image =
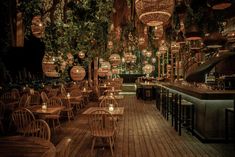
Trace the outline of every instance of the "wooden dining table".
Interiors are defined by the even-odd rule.
[[[27,107],[30,111],[36,114],[41,114],[39,115],[48,114],[54,114],[64,109],[66,107],[62,106],[48,107],[46,108],[48,109],[42,109],[42,106],[40,105],[33,105],[35,106],[31,106]]]
[[[1,137],[0,140],[0,156],[3,157],[55,157],[56,155],[56,149],[54,145],[49,141],[36,137],[15,136],[14,136],[9,136],[5,137]]]

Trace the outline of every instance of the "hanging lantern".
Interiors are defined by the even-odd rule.
[[[157,57],[160,57],[161,56],[161,52],[159,51],[157,51],[156,54]]]
[[[163,54],[167,53],[167,49],[168,49],[164,40],[163,41],[162,39],[161,44],[159,48],[159,53]]]
[[[136,55],[132,55],[131,58],[131,63],[136,63],[137,57]]]
[[[163,25],[158,25],[160,26],[156,26],[154,29],[154,34],[156,39],[161,39],[163,35]]]
[[[151,57],[152,55],[152,51],[146,51],[145,56],[147,57]]]
[[[139,45],[144,45],[145,43],[145,38],[144,37],[140,37],[138,41]]]
[[[57,72],[58,67],[57,63],[56,65],[57,59],[55,56],[51,56],[47,54],[45,54],[42,61],[42,69],[44,74],[48,77],[59,77],[60,75],[58,71]]]
[[[112,49],[113,47],[113,42],[112,41],[108,41],[108,46],[107,44],[108,49]]]
[[[85,77],[86,73],[85,69],[81,66],[73,66],[70,71],[70,75],[73,81],[82,81]]]
[[[136,11],[139,18],[143,23],[149,26],[155,26],[164,25],[168,24],[170,18],[173,12],[174,6],[174,1],[172,0],[136,0],[135,3]]]
[[[104,63],[104,59],[103,58],[99,58],[99,62],[101,65],[103,61]]]
[[[119,74],[119,69],[115,68],[116,69],[112,69],[112,74]]]
[[[100,68],[104,70],[105,72],[105,70],[110,71],[111,67],[110,63],[108,61],[104,61],[103,63],[102,61]]]
[[[34,16],[32,20],[31,29],[33,35],[37,38],[42,38],[44,34],[44,27],[43,23],[41,19],[41,16]]]
[[[174,41],[172,42],[171,43],[171,52],[174,53],[178,53],[180,49],[180,44]]]
[[[85,53],[83,51],[79,51],[78,53],[78,57],[81,59],[83,59],[85,57]]]
[[[109,58],[109,60],[112,66],[118,66],[121,62],[121,58],[119,54],[112,54]]]
[[[145,74],[150,74],[153,70],[153,66],[151,64],[147,64],[143,67],[142,71],[143,70]]]
[[[146,54],[147,50],[145,49],[142,50],[142,55],[145,56],[146,56]]]
[[[156,63],[156,58],[154,56],[151,60],[153,64]]]
[[[124,62],[125,64],[125,58],[123,56],[121,60],[123,64]]]
[[[72,54],[73,53],[68,52],[67,55],[67,62],[70,66],[71,65],[74,63],[74,58]]]
[[[98,76],[103,77],[105,77],[108,71],[106,70],[101,69],[103,68],[99,68],[98,71]]]

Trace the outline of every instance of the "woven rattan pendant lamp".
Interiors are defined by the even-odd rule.
[[[135,6],[137,14],[140,20],[141,21],[145,24],[149,26],[153,26],[166,25],[168,22],[170,17],[171,17],[174,7],[174,0],[136,0],[135,2]]]

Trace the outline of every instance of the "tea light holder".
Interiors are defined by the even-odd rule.
[[[84,88],[83,91],[86,92],[86,88]]]
[[[114,109],[114,105],[113,104],[109,104],[109,111],[113,111]]]
[[[47,105],[48,104],[44,103],[42,105],[42,110],[47,110]]]
[[[70,93],[67,93],[67,98],[70,98]]]

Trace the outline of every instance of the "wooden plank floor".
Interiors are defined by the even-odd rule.
[[[125,106],[124,117],[119,122],[119,127],[118,134],[116,139],[114,152],[116,157],[183,157],[181,156],[190,157],[201,157],[199,156],[208,157],[235,157],[235,152],[232,144],[202,144],[197,138],[192,136],[188,133],[183,131],[181,136],[174,130],[169,121],[166,121],[158,110],[156,109],[154,101],[149,101],[137,100],[133,94],[132,96],[127,96],[119,102]],[[72,143],[70,157],[86,157],[90,156],[101,157],[110,157],[111,153],[109,148],[96,148],[93,154],[90,153],[91,143],[92,140],[89,132],[89,128],[87,122],[87,117],[79,113],[73,121],[69,122],[64,122],[61,130],[57,130],[51,141],[56,145],[64,136],[72,138]],[[86,107],[95,105],[98,103],[92,102]],[[84,111],[84,107],[80,112]]]

